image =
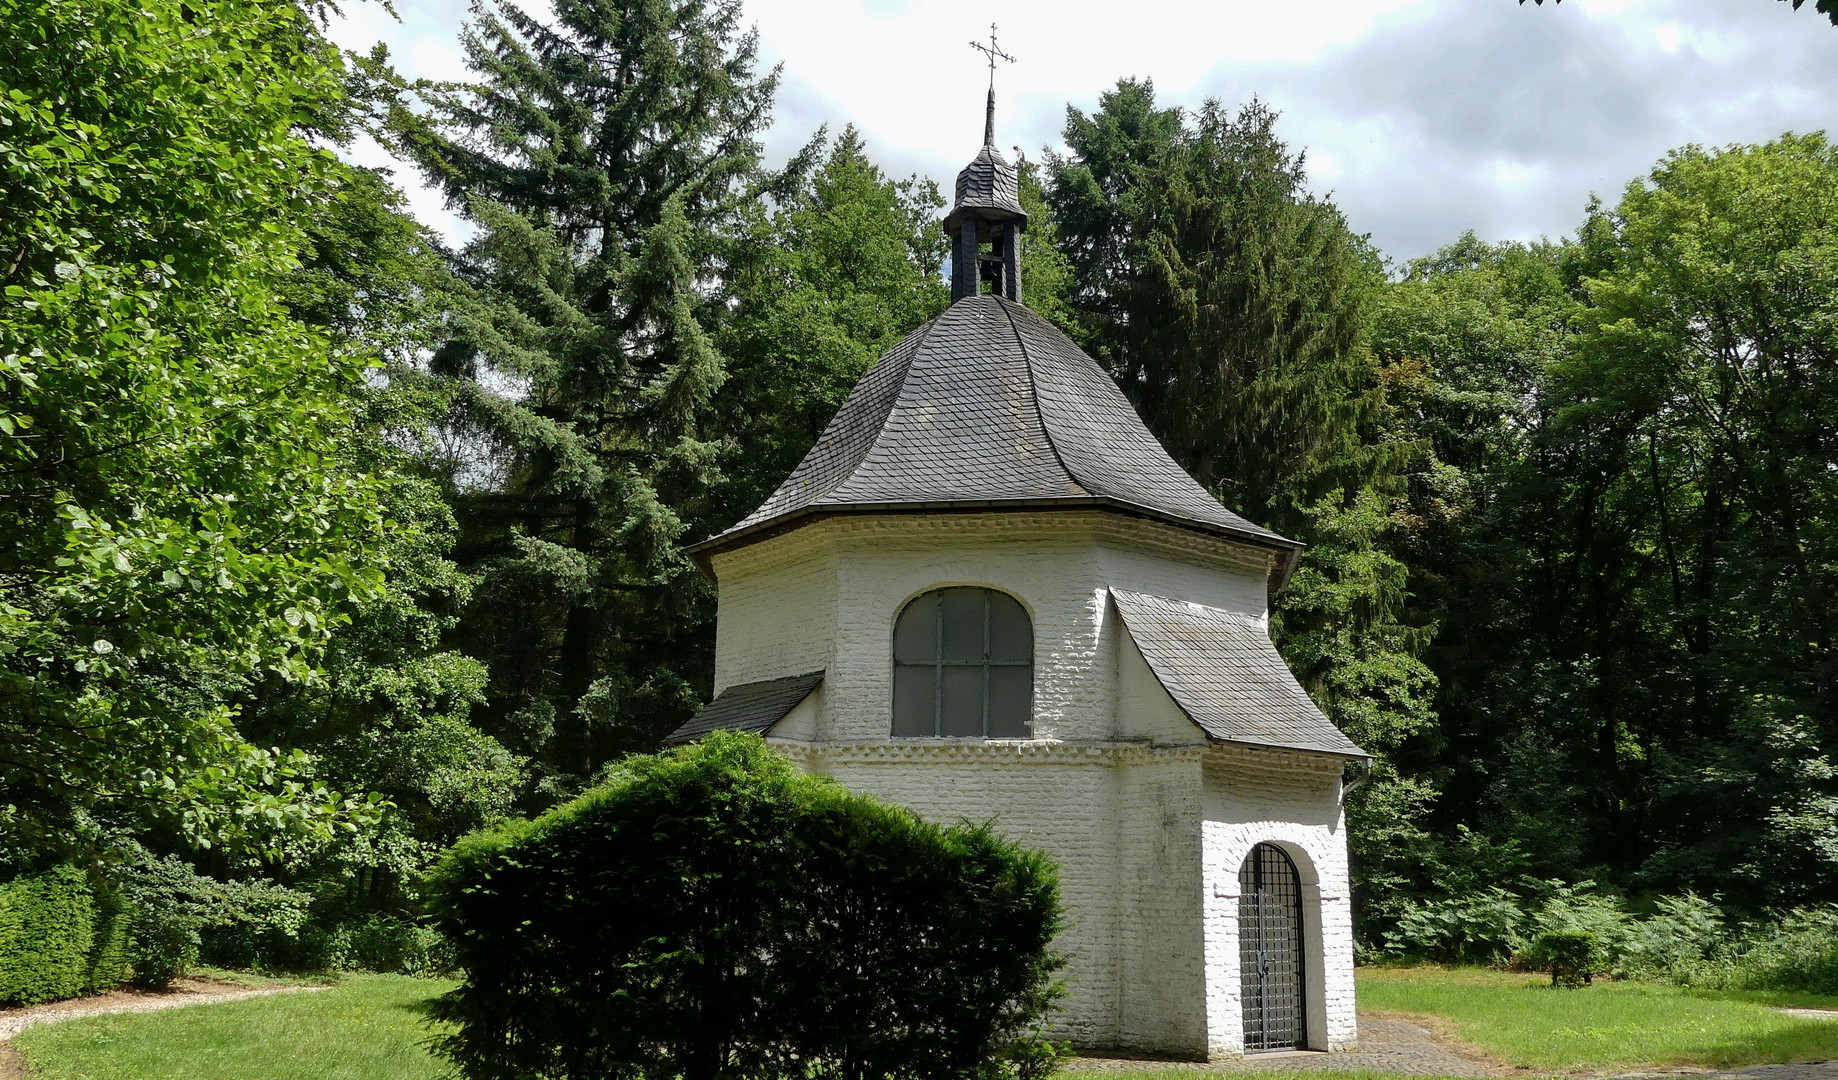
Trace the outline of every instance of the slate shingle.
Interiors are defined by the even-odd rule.
[[[993,145],[986,143],[971,162],[957,175],[953,216],[965,209],[994,209],[1017,215],[1025,222],[1027,215],[1020,205],[1018,172]]]
[[[1262,623],[1222,609],[1112,588],[1110,592],[1128,632],[1159,682],[1187,715],[1213,738],[1222,741],[1310,751],[1360,758],[1370,758],[1315,706],[1272,644]]]

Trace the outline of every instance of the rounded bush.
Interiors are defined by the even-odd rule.
[[[1055,869],[1047,858],[1003,840],[987,825],[940,826],[798,771],[756,737],[718,733],[688,748],[628,762],[610,784],[539,818],[468,838],[450,852],[429,879],[436,917],[453,945],[463,983],[437,1002],[436,1015],[456,1026],[439,1047],[471,1080],[518,1077],[801,1078],[824,1076],[922,1078],[1038,1072],[1042,1043],[1034,1032],[1056,993],[1050,942],[1061,922]]]

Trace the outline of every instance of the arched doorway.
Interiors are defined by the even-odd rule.
[[[1239,872],[1239,931],[1244,1040],[1245,1052],[1297,1049],[1306,1047],[1302,906],[1299,874],[1291,858],[1275,844],[1260,843],[1251,850]]]

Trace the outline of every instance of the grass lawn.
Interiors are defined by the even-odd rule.
[[[445,1070],[421,1045],[428,1035],[418,1006],[452,984],[443,981],[384,975],[350,975],[328,989],[290,993],[148,1013],[96,1017],[29,1029],[15,1038],[33,1080],[436,1080]]]
[[[1838,1020],[1795,1017],[1774,1011],[1769,1005],[1838,1009],[1838,999],[1741,992],[1700,991],[1632,982],[1602,982],[1581,990],[1552,989],[1548,977],[1470,968],[1359,968],[1357,979],[1359,1008],[1439,1017],[1445,1030],[1514,1066],[1553,1071],[1588,1070],[1671,1065],[1697,1065],[1719,1067],[1838,1058]]]
[[[1584,990],[1554,990],[1540,977],[1477,969],[1424,967],[1359,969],[1360,1008],[1431,1017],[1431,1023],[1532,1074],[1677,1065],[1735,1066],[1760,1063],[1838,1058],[1838,1020],[1798,1018],[1772,1011],[1771,1005],[1838,1009],[1838,999],[1688,990],[1644,984],[1605,982]],[[90,1018],[30,1029],[15,1039],[34,1080],[437,1080],[445,1070],[422,1047],[428,1033],[419,1006],[451,983],[398,976],[351,975],[327,989],[149,1013]],[[1138,1071],[1087,1071],[1070,1066],[1090,1080],[1166,1080],[1179,1074],[1153,1067]],[[1387,1074],[1346,1071],[1279,1074],[1292,1080],[1377,1080]],[[1234,1080],[1255,1080],[1279,1073],[1234,1073]]]

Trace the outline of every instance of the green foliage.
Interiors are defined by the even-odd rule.
[[[94,942],[96,907],[87,875],[73,866],[60,866],[44,873],[21,877],[0,886],[0,1004],[31,1004],[76,996],[89,988],[89,960]]]
[[[339,925],[324,937],[321,957],[313,969],[383,972],[419,976],[441,975],[454,971],[454,950],[444,937],[431,927],[390,915],[374,915],[367,918]]]
[[[1023,157],[1017,164],[1020,204],[1030,217],[1021,248],[1021,280],[1023,301],[1031,310],[1059,326],[1070,334],[1082,334],[1075,311],[1068,303],[1072,279],[1071,263],[1064,252],[1054,207],[1049,203],[1040,165]]]
[[[604,786],[537,819],[470,837],[434,873],[439,924],[454,943],[465,982],[439,1001],[436,1016],[458,1026],[438,1046],[468,1077],[637,1075],[686,1077],[856,1075],[902,1077],[1038,1074],[1048,1056],[1030,1034],[1055,994],[1048,978],[1060,962],[1046,950],[1060,923],[1056,877],[1049,861],[999,838],[989,826],[939,827],[799,771],[756,737],[720,733],[664,756],[627,759]]]
[[[719,347],[729,359],[729,376],[716,403],[718,429],[732,434],[723,457],[717,520],[737,521],[766,499],[816,440],[855,383],[879,357],[922,322],[942,311],[949,296],[941,274],[946,241],[935,219],[944,202],[932,182],[890,181],[870,162],[859,135],[850,127],[825,148],[820,136],[804,154],[779,181],[777,197],[751,205],[726,271],[737,303],[718,334]]]
[[[214,932],[251,937],[274,933],[294,938],[306,921],[310,897],[267,881],[224,882],[201,875],[178,858],[142,856],[120,873],[122,888],[134,911],[132,952],[135,984],[153,989],[166,986],[198,961],[205,935]]]
[[[1767,919],[1745,922],[1711,902],[1691,894],[1655,898],[1645,911],[1633,911],[1622,898],[1587,881],[1576,885],[1523,877],[1516,887],[1452,891],[1447,897],[1400,903],[1382,954],[1395,958],[1536,968],[1552,972],[1554,985],[1575,986],[1601,973],[1708,989],[1838,994],[1838,907],[1801,908]]]
[[[1574,989],[1589,985],[1593,982],[1594,976],[1606,963],[1606,953],[1595,934],[1585,929],[1552,929],[1541,931],[1532,939],[1525,954],[1525,960],[1550,971],[1552,987]]]
[[[84,987],[87,992],[99,992],[123,985],[133,979],[136,971],[136,910],[121,891],[100,882],[92,892],[96,913]]]
[[[547,23],[508,5],[483,7],[462,38],[478,83],[430,94],[425,115],[398,115],[400,141],[480,229],[457,259],[451,330],[429,369],[450,404],[440,426],[458,452],[429,459],[444,469],[461,528],[462,563],[479,580],[452,641],[490,666],[480,724],[533,761],[532,804],[564,795],[623,753],[651,749],[703,700],[711,678],[713,593],[680,549],[745,516],[798,461],[859,375],[893,343],[944,305],[939,195],[930,182],[889,180],[869,161],[855,132],[815,140],[777,174],[760,168],[757,138],[767,122],[777,74],[755,72],[755,37],[742,31],[737,3],[565,3]]]
[[[1356,452],[1355,428],[1372,402],[1366,386],[1369,365],[1360,346],[1363,295],[1377,274],[1376,262],[1333,206],[1306,193],[1303,163],[1275,134],[1276,113],[1255,101],[1234,113],[1212,100],[1191,116],[1155,105],[1152,83],[1125,80],[1101,97],[1097,116],[1070,109],[1063,134],[1071,154],[1049,157],[1049,204],[1071,268],[1073,320],[1089,329],[1082,344],[1110,368],[1145,420],[1175,458],[1228,503],[1260,521],[1300,505]]]
[[[1720,909],[1714,903],[1692,894],[1658,898],[1653,914],[1632,923],[1625,937],[1617,970],[1639,977],[1656,978],[1687,985],[1717,949],[1728,941],[1731,932]]]
[[[1751,933],[1747,941],[1740,942],[1727,958],[1713,956],[1708,967],[1722,978],[1700,978],[1698,982],[1713,985],[1720,983],[1736,988],[1794,991],[1838,996],[1838,907],[1795,910],[1776,924]]]
[[[1422,448],[1408,469],[1407,524],[1394,549],[1412,568],[1409,623],[1440,627],[1425,657],[1438,679],[1436,741],[1400,768],[1434,783],[1439,832],[1460,821],[1520,847],[1538,876],[1593,877],[1633,890],[1716,893],[1752,912],[1830,898],[1837,879],[1838,793],[1831,759],[1838,735],[1824,685],[1834,544],[1832,461],[1833,366],[1838,158],[1820,137],[1789,137],[1765,146],[1674,152],[1612,208],[1594,207],[1573,244],[1487,247],[1467,238],[1414,266],[1375,303],[1374,335],[1400,437]]]
[[[430,368],[451,403],[443,428],[462,450],[447,463],[467,567],[481,579],[455,641],[491,666],[486,720],[557,778],[586,776],[623,751],[652,746],[696,704],[709,677],[710,595],[679,547],[709,510],[724,444],[714,425],[714,395],[729,373],[713,332],[725,309],[720,287],[725,231],[747,208],[775,79],[754,72],[755,38],[741,31],[737,3],[562,3],[549,23],[508,4],[480,6],[461,39],[478,84],[430,91],[425,115],[397,112],[400,143],[478,227],[460,255],[451,327]]]
[[[334,452],[351,427],[350,390],[361,381],[363,362],[290,319],[274,298],[301,241],[297,222],[324,195],[330,157],[296,133],[340,94],[335,55],[295,8],[230,0],[203,3],[62,0],[0,5],[10,42],[0,80],[0,159],[6,169],[0,239],[7,301],[0,316],[0,620],[0,843],[44,851],[93,843],[89,810],[153,811],[195,843],[267,850],[288,834],[319,833],[368,812],[313,781],[302,756],[249,744],[235,725],[234,693],[255,678],[309,682],[350,597],[369,595],[381,577],[372,545],[389,528],[376,503],[376,480]]]
[[[1396,955],[1456,963],[1504,963],[1521,950],[1532,921],[1521,898],[1496,885],[1479,893],[1462,893],[1410,904],[1398,913],[1396,927],[1386,935],[1387,950]]]

